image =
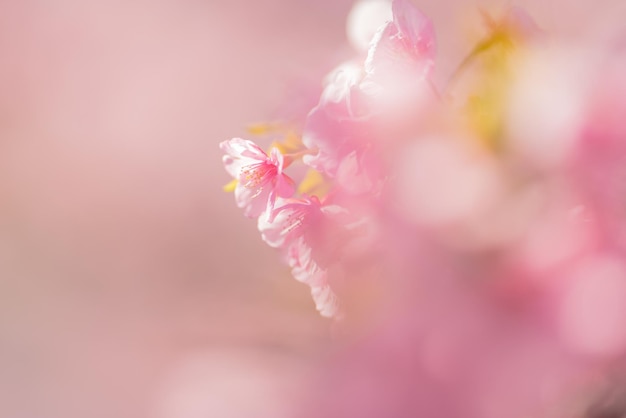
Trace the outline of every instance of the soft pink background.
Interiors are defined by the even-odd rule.
[[[315,312],[305,287],[297,284],[279,264],[273,251],[262,244],[253,222],[242,218],[232,199],[220,189],[227,180],[217,143],[232,136],[243,134],[245,125],[264,119],[281,104],[287,92],[284,80],[300,75],[317,80],[334,64],[332,50],[343,35],[343,20],[349,6],[344,2],[323,5],[307,1],[106,1],[0,2],[0,323],[0,417],[165,417],[186,416],[166,395],[191,377],[175,378],[196,357],[207,369],[196,383],[210,395],[215,363],[229,376],[247,354],[230,357],[241,347],[300,354],[326,334],[326,324]],[[256,368],[269,361],[251,361]]]
[[[12,1],[0,1],[0,310],[0,417],[23,418],[48,417],[147,417],[166,418],[250,416],[245,404],[275,412],[283,390],[305,375],[311,360],[328,339],[328,322],[316,315],[306,287],[291,280],[272,250],[261,243],[253,221],[243,219],[230,196],[220,189],[229,180],[221,165],[218,142],[244,133],[246,124],[264,120],[282,109],[297,115],[309,103],[322,75],[345,57],[344,22],[351,3],[347,0],[310,1],[306,0]],[[471,40],[458,34],[478,33],[473,5],[468,2],[421,2],[424,10],[434,18],[440,37],[441,74],[448,73]],[[580,3],[528,1],[526,6],[542,25],[572,36],[590,16],[601,15],[613,1]]]

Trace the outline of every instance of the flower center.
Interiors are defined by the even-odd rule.
[[[257,163],[242,168],[241,171],[240,180],[243,186],[249,189],[254,189],[267,183],[271,178],[275,176],[277,172],[277,168],[273,165],[265,163]]]

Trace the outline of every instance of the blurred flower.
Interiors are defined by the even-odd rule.
[[[313,299],[321,315],[334,317],[339,347],[323,365],[307,416],[342,417],[420,416],[493,418],[571,416],[572,398],[605,390],[596,377],[609,375],[614,367],[626,368],[626,267],[623,261],[626,251],[626,134],[624,51],[605,41],[578,45],[549,35],[520,7],[508,7],[496,18],[481,10],[485,32],[449,76],[441,89],[434,87],[436,46],[434,24],[409,0],[375,1],[357,3],[350,17],[348,32],[358,55],[330,72],[318,103],[307,116],[302,132],[303,164],[310,170],[294,199],[277,199],[276,208],[259,216],[258,227],[265,242],[279,249],[294,278],[311,286]],[[391,7],[390,19],[373,31],[374,11]],[[582,411],[589,411],[590,396],[584,397]],[[372,36],[363,60],[365,34]]]
[[[346,26],[346,32],[348,39],[357,52],[367,52],[370,43],[377,30],[382,26],[393,19],[391,8],[391,0],[361,0],[355,2],[348,16]]]

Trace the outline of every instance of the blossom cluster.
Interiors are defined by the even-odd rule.
[[[452,74],[438,74],[434,25],[410,0],[362,0],[349,19],[348,33],[356,51],[355,58],[341,64],[326,77],[319,102],[308,114],[300,132],[288,134],[267,153],[252,142],[237,138],[221,143],[226,169],[234,178],[235,200],[246,216],[258,218],[258,228],[265,243],[279,249],[294,278],[310,286],[317,309],[325,316],[339,318],[355,330],[371,324],[357,354],[338,363],[338,374],[327,377],[340,404],[354,416],[414,416],[406,411],[434,416],[601,416],[616,405],[610,394],[623,387],[626,353],[626,56],[623,33],[612,33],[579,45],[549,36],[524,10],[511,6],[496,17],[483,13],[486,32]],[[373,361],[382,353],[395,353],[398,362],[390,361],[382,378]],[[431,399],[402,396],[405,387],[425,387]],[[359,392],[343,393],[353,382],[373,382]],[[380,388],[398,388],[398,393],[380,398]],[[316,411],[317,416],[335,416],[333,411]]]
[[[434,63],[435,41],[432,23],[408,1],[394,1],[393,6],[393,19],[382,26],[375,32],[365,62],[351,61],[340,66],[328,76],[319,104],[309,113],[301,137],[290,137],[290,142],[273,146],[268,155],[252,141],[236,138],[221,143],[220,147],[226,154],[223,159],[226,170],[234,179],[233,187],[237,204],[248,217],[258,218],[258,227],[267,245],[280,249],[295,278],[309,285],[318,310],[323,316],[334,317],[341,313],[337,296],[330,283],[329,269],[354,254],[354,247],[363,247],[365,241],[373,239],[371,228],[375,221],[372,217],[382,201],[387,177],[381,158],[384,146],[376,136],[382,134],[380,122],[393,115],[396,107],[418,105],[432,97],[429,79]],[[284,170],[297,160],[311,169],[298,189],[316,193],[296,193],[295,182]]]

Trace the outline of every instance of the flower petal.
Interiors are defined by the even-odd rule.
[[[230,140],[224,141],[220,143],[220,149],[227,154],[223,156],[223,161],[225,168],[229,174],[235,178],[238,178],[241,172],[242,167],[254,163],[266,161],[268,157],[264,151],[252,141],[239,138],[233,138]]]
[[[431,20],[427,17],[409,0],[394,0],[392,4],[392,10],[394,21],[398,30],[408,42],[408,46],[416,58],[433,60],[435,53],[435,33]]]
[[[251,218],[259,216],[266,211],[271,191],[270,187],[250,188],[246,187],[239,183],[235,190],[235,199],[238,207],[244,209],[244,215]]]
[[[326,285],[318,287],[314,287],[310,290],[317,309],[323,317],[336,317],[339,313],[339,307],[338,298],[332,290],[329,285]]]

